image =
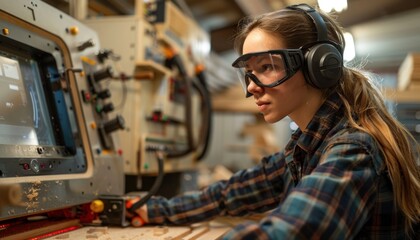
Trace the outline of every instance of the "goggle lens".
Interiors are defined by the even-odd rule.
[[[246,90],[251,80],[258,86],[272,88],[282,83],[288,79],[301,67],[301,63],[300,59],[302,55],[301,51],[296,49],[290,50],[277,50],[262,52],[251,53],[240,56],[232,65],[236,70],[237,74],[245,93],[249,96],[251,94]],[[296,55],[299,60],[298,61],[294,61],[297,65],[290,66],[289,62],[291,57],[296,60]]]
[[[287,72],[286,67],[283,56],[281,54],[263,53],[262,54],[253,56],[237,63],[239,68],[235,68],[239,71],[239,76],[244,85],[247,86],[249,83],[249,79],[246,77],[247,73],[251,73],[265,86],[269,86],[272,84],[285,77]]]

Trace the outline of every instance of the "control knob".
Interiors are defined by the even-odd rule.
[[[77,48],[79,51],[82,51],[90,47],[96,46],[95,45],[94,43],[91,39],[79,45]]]
[[[115,118],[109,121],[104,124],[104,128],[105,132],[109,134],[110,133],[117,130],[126,128],[125,127],[125,122],[124,118],[120,115],[117,115]]]
[[[93,77],[92,81],[93,79],[96,83],[97,82],[104,80],[108,78],[112,78],[113,76],[113,71],[111,67],[108,67],[97,71],[91,76],[88,77]]]
[[[106,113],[110,112],[114,110],[114,106],[113,103],[108,103],[102,106],[98,104],[97,106],[96,104],[96,112],[99,113]]]
[[[97,98],[104,99],[109,98],[111,95],[111,93],[109,89],[106,89],[102,91],[97,94]]]

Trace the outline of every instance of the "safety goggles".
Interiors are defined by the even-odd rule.
[[[272,88],[281,84],[292,77],[302,66],[303,62],[303,54],[301,49],[284,49],[280,50],[273,50],[261,52],[257,52],[245,54],[236,59],[232,64],[236,71],[247,98],[253,95],[246,90],[251,80],[260,87]]]

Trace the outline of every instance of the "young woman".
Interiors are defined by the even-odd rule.
[[[239,171],[228,180],[216,183],[201,192],[179,196],[168,200],[160,197],[151,198],[145,206],[135,211],[148,223],[161,224],[165,223],[182,224],[198,222],[222,215],[241,216],[252,213],[270,212],[261,221],[241,224],[225,235],[226,239],[393,239],[414,238],[415,226],[420,220],[420,175],[418,157],[418,145],[406,129],[388,113],[382,96],[368,77],[357,69],[344,66],[342,56],[344,41],[342,30],[334,20],[325,14],[316,11],[307,5],[294,5],[285,9],[263,15],[242,23],[236,38],[236,48],[241,55],[233,64],[238,71],[247,96],[254,98],[257,107],[268,123],[275,123],[288,115],[300,128],[292,134],[290,141],[283,151],[263,158],[260,164],[250,169]]]

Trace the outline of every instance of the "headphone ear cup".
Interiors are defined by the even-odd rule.
[[[337,85],[342,75],[343,62],[341,53],[334,45],[327,43],[321,43],[313,46],[306,52],[305,57],[306,66],[305,77],[309,84],[317,88],[322,89],[328,88]]]

